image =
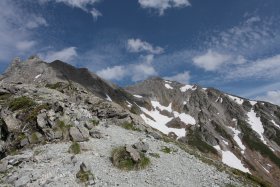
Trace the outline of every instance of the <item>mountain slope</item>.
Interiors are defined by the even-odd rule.
[[[279,107],[268,103],[251,101],[226,94],[214,89],[208,89],[202,88],[197,85],[186,85],[158,78],[154,78],[124,89],[105,81],[85,68],[77,68],[60,61],[45,63],[37,57],[31,57],[27,60],[22,62],[16,58],[0,78],[0,180],[3,184],[19,186],[32,185],[60,186],[64,184],[76,186],[81,183],[75,178],[80,165],[81,171],[96,171],[96,177],[85,184],[101,186],[117,184],[121,185],[152,186],[172,185],[179,186],[194,185],[203,186],[207,185],[216,186],[236,185],[241,186],[255,186],[254,177],[229,168],[232,167],[269,181],[276,186],[279,179]],[[142,171],[124,172],[114,167],[111,156],[113,149],[120,146],[125,146],[126,153],[130,154],[132,158],[137,158],[137,154],[147,156],[151,161],[151,165]],[[140,153],[134,148],[126,148],[134,143],[146,150]],[[72,149],[79,149],[81,153],[74,157]],[[56,168],[55,176],[48,171],[51,166]],[[127,177],[133,177],[128,180],[121,180]],[[105,167],[106,171],[100,172]],[[144,177],[139,179],[139,174]],[[162,176],[169,179],[163,180]]]
[[[179,83],[158,78],[152,78],[132,86],[127,87],[126,90],[132,94],[141,96],[150,102],[148,107],[138,105],[141,111],[140,115],[146,123],[166,134],[188,144],[192,145],[203,152],[219,155],[221,161],[227,165],[262,177],[276,184],[280,181],[280,120],[280,107],[266,102],[256,101],[252,101],[225,93],[212,88],[202,88],[197,85],[184,85]]]

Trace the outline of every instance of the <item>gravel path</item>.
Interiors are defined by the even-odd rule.
[[[36,155],[32,158],[38,161],[31,161],[22,163],[17,167],[11,168],[14,172],[10,172],[4,182],[9,182],[16,185],[25,184],[29,186],[82,186],[78,184],[75,176],[79,169],[80,163],[84,162],[91,170],[95,177],[96,186],[137,186],[141,187],[150,186],[185,186],[195,187],[206,186],[204,187],[225,186],[228,184],[233,184],[236,186],[241,186],[236,179],[232,179],[227,173],[218,171],[215,167],[207,165],[191,155],[181,150],[173,144],[163,142],[147,136],[140,132],[130,131],[114,125],[107,128],[103,125],[99,125],[96,129],[100,131],[104,137],[100,139],[91,139],[87,142],[80,143],[83,150],[81,154],[76,155],[77,161],[75,165],[71,159],[72,155],[68,153],[70,142],[66,143],[48,144],[39,146],[31,150],[24,151],[24,155]],[[111,152],[113,148],[127,144],[131,144],[135,143],[140,139],[146,141],[150,147],[148,153],[158,153],[161,158],[156,158],[149,156],[151,160],[151,165],[143,171],[132,171],[128,172],[119,170],[113,166],[110,160]],[[161,151],[162,146],[172,147],[176,152],[168,154]]]

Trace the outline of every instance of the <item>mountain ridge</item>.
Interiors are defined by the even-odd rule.
[[[4,104],[14,98],[26,95],[36,101],[49,103],[53,109],[47,112],[37,111],[38,116],[34,116],[37,121],[32,121],[33,126],[29,130],[40,134],[43,139],[53,138],[50,133],[56,134],[54,122],[46,122],[47,125],[39,126],[40,112],[47,118],[52,116],[53,111],[64,109],[67,113],[59,114],[54,112],[59,119],[71,124],[74,120],[74,125],[81,132],[85,131],[77,119],[83,123],[87,124],[89,119],[81,116],[95,116],[99,119],[121,126],[125,121],[133,124],[132,128],[151,133],[155,137],[160,137],[159,132],[185,145],[190,146],[204,155],[229,166],[262,178],[276,186],[279,181],[280,171],[280,139],[280,107],[267,102],[250,100],[222,92],[214,88],[204,88],[198,85],[186,85],[173,81],[163,79],[159,77],[154,77],[125,88],[120,87],[104,80],[85,68],[77,68],[61,61],[55,61],[51,63],[44,62],[36,56],[32,56],[26,61],[22,62],[16,58],[0,79],[1,95],[8,98],[1,107],[1,118],[6,126],[3,132],[16,135],[18,134],[16,127],[10,124],[26,122],[24,115],[20,113],[16,115]],[[6,146],[19,146],[9,134]],[[31,139],[27,138],[27,144],[31,143]],[[71,106],[77,106],[68,111]],[[33,134],[23,134],[28,137]],[[72,109],[79,117],[73,114]]]

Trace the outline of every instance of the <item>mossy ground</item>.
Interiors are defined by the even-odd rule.
[[[134,124],[132,123],[126,122],[122,124],[121,127],[123,127],[125,129],[135,131],[140,131],[140,129],[136,128]]]
[[[72,142],[71,146],[69,148],[69,153],[78,154],[82,153],[81,152],[80,144],[76,142]]]

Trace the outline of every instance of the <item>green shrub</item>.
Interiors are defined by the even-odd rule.
[[[97,120],[93,120],[95,119],[91,120],[91,122],[93,126],[98,126],[99,125],[99,121]]]
[[[48,110],[52,107],[48,104],[46,103],[44,104],[38,105],[34,107],[34,108],[30,110],[30,108],[28,109],[26,109],[26,113],[27,113],[25,117],[24,121],[29,122],[36,121],[37,117],[40,112],[40,111],[44,109]]]
[[[31,107],[35,105],[36,104],[31,98],[24,96],[16,98],[15,98],[9,102],[9,108],[13,111],[22,109],[26,109]]]
[[[124,123],[120,126],[124,128],[124,129],[136,131],[140,131],[140,129],[136,128],[133,123],[126,122]]]
[[[39,142],[39,139],[36,133],[35,132],[31,134],[31,140],[34,144],[35,143]]]
[[[69,148],[69,153],[78,154],[82,153],[81,152],[80,144],[76,142],[72,142],[71,146]]]
[[[80,181],[81,182],[85,183],[89,181],[90,178],[94,178],[94,176],[90,171],[86,171],[80,170],[79,171],[76,175],[76,176]]]
[[[63,84],[62,82],[56,82],[58,83],[50,84],[46,84],[45,87],[52,89],[57,89],[62,88]]]
[[[168,154],[175,152],[177,152],[177,150],[176,149],[165,146],[162,146],[161,151]]]
[[[128,171],[133,170],[140,170],[146,168],[149,164],[150,166],[150,159],[143,154],[145,153],[140,153],[140,161],[137,162],[133,161],[133,160],[130,155],[126,150],[124,146],[116,148],[112,151],[112,162],[114,166],[120,169]]]

